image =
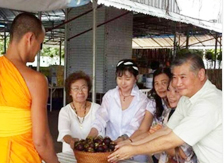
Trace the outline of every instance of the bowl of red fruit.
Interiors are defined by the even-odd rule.
[[[74,148],[74,152],[77,162],[78,163],[107,163],[108,158],[107,157],[114,151],[116,143],[113,141],[108,137],[102,138],[104,137],[99,136],[95,138],[91,138],[89,137],[84,140],[85,139],[80,140],[75,142]]]

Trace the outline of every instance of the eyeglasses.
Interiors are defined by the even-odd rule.
[[[84,92],[88,91],[88,87],[87,86],[84,86],[80,87],[72,87],[71,90],[75,92],[80,92],[78,91]]]

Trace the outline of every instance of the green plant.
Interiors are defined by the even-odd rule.
[[[203,57],[203,51],[202,50],[192,49],[178,49],[176,53],[178,55],[176,56],[185,54],[189,53],[193,53],[197,54],[202,57]]]
[[[218,61],[222,61],[222,51],[218,53],[217,58]]]
[[[215,57],[213,52],[209,51],[208,50],[205,54],[205,58],[208,60],[215,60]]]

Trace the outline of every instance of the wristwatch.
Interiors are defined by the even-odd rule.
[[[120,136],[117,138],[122,138],[122,140],[125,140],[129,138],[130,137],[126,134],[124,134]]]

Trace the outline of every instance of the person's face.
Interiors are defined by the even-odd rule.
[[[176,107],[181,96],[177,90],[173,87],[171,81],[167,90],[167,97],[169,104],[171,108],[176,108]]]
[[[154,77],[154,88],[156,92],[159,97],[164,98],[166,97],[167,90],[169,78],[165,73],[161,73],[163,74],[160,74]]]
[[[70,94],[72,97],[73,101],[81,103],[85,102],[88,96],[88,87],[87,83],[84,79],[80,79],[71,84],[71,87]]]
[[[131,91],[136,82],[136,79],[134,75],[128,71],[125,71],[122,76],[117,76],[116,79],[118,87],[120,88],[122,92],[127,92]]]
[[[175,66],[172,71],[173,75],[172,85],[173,83],[173,85],[181,95],[189,97],[189,98],[193,96],[198,90],[198,85],[200,81],[198,75],[190,70],[190,63],[187,62],[180,66]]]

